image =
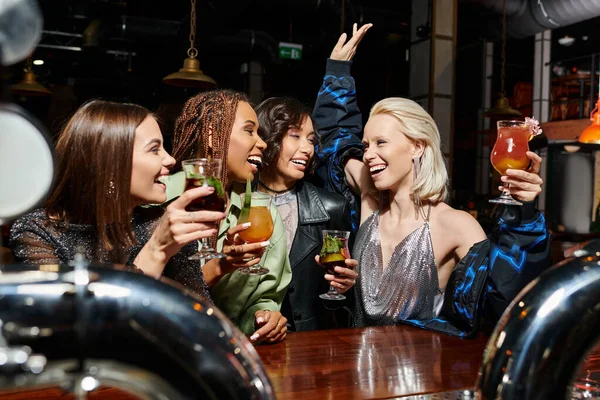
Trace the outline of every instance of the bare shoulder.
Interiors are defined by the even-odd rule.
[[[477,241],[485,239],[485,233],[476,219],[471,215],[464,211],[455,209],[444,203],[440,203],[432,207],[431,216],[432,222],[436,223],[445,233],[454,235],[458,238],[463,238],[467,240],[473,240]]]

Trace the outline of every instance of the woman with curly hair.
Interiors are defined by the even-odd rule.
[[[180,170],[182,160],[209,157],[223,159],[222,181],[228,197],[227,217],[222,221],[216,239],[217,249],[227,257],[206,261],[202,268],[215,303],[237,326],[255,342],[273,342],[283,340],[287,333],[286,320],[280,313],[280,307],[291,278],[291,273],[283,224],[275,206],[270,209],[274,223],[274,230],[270,240],[260,243],[244,243],[236,234],[248,227],[244,224],[238,225],[242,204],[241,195],[248,177],[253,177],[262,163],[262,154],[267,145],[258,135],[258,122],[257,117],[245,94],[229,90],[214,90],[196,95],[188,100],[176,122],[173,141],[173,154],[176,160],[174,171]],[[167,196],[170,200],[184,192],[185,174],[180,171],[170,176],[167,188]],[[252,266],[259,263],[270,271],[264,276],[242,275],[236,269]]]

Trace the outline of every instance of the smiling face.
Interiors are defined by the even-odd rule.
[[[153,117],[149,116],[136,128],[133,149],[133,154],[131,184],[131,196],[133,205],[136,206],[144,204],[159,204],[166,201],[165,184],[158,179],[169,174],[169,169],[173,166],[175,162],[174,158],[169,155],[163,147],[163,140],[161,132],[157,122]]]
[[[402,132],[401,124],[392,116],[385,114],[378,114],[369,118],[364,130],[363,144],[365,151],[363,160],[371,175],[375,186],[379,190],[396,190],[405,185],[411,186],[412,182],[413,157],[419,157],[422,153],[422,147],[408,139]]]
[[[304,178],[307,167],[314,155],[315,151],[315,133],[311,119],[306,117],[299,128],[290,128],[287,133],[283,138],[281,144],[281,150],[278,157],[276,168],[279,182],[286,184],[284,186],[288,187],[295,182]]]
[[[249,103],[241,101],[238,105],[230,139],[227,159],[228,167],[228,186],[232,181],[242,182],[246,182],[249,175],[254,175],[262,164],[262,151],[266,148],[266,144],[258,135],[258,122],[257,115]]]

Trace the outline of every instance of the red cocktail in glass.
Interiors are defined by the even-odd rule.
[[[530,161],[526,154],[529,149],[528,143],[531,133],[529,123],[522,121],[507,121],[503,120],[497,122],[497,138],[490,157],[492,165],[501,175],[505,175],[507,169],[512,169],[525,170],[529,165]],[[510,194],[509,190],[506,187],[501,196],[490,200],[491,203],[497,203],[511,205],[522,205],[522,203],[514,199]]]

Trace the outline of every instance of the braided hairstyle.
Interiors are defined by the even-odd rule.
[[[227,89],[218,89],[197,94],[186,102],[180,115],[176,120],[173,139],[173,157],[177,160],[172,172],[176,172],[182,169],[181,162],[186,159],[201,158],[222,158],[222,182],[226,185],[228,175],[227,160],[229,144],[239,102],[249,102],[246,94]]]

